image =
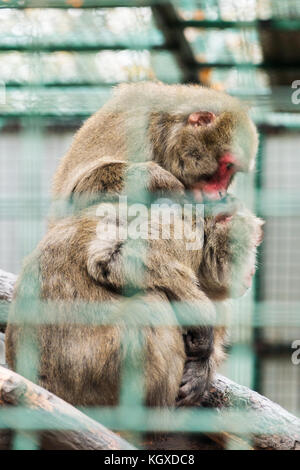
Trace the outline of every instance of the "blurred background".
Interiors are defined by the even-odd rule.
[[[120,82],[157,79],[169,83],[200,83],[232,94],[247,102],[260,133],[260,146],[256,171],[252,176],[239,176],[234,189],[266,222],[265,239],[260,251],[259,266],[254,288],[242,299],[234,302],[234,312],[231,330],[231,352],[222,371],[234,380],[255,389],[300,417],[300,367],[291,362],[292,342],[300,338],[300,106],[297,97],[300,75],[300,0],[218,0],[136,1],[106,0],[0,0],[0,268],[18,274],[24,256],[32,251],[45,232],[52,175],[59,160],[68,149],[74,133],[88,116],[99,108],[109,98],[113,86]]]

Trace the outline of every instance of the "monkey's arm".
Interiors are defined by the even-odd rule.
[[[95,240],[93,248],[90,252],[90,257],[87,264],[89,273],[96,281],[110,288],[120,290],[127,286],[130,291],[136,290],[152,292],[160,292],[167,296],[168,302],[172,303],[173,309],[179,324],[184,325],[182,328],[187,362],[180,391],[179,404],[186,404],[194,402],[202,397],[209,384],[212,370],[211,356],[213,352],[214,342],[214,329],[212,325],[215,318],[215,309],[213,304],[200,288],[196,277],[191,269],[166,254],[162,264],[161,259],[161,249],[155,250],[155,246],[150,249],[148,255],[143,256],[143,251],[138,249],[137,241],[130,240],[125,243],[101,240]]]
[[[247,209],[240,206],[239,210],[234,215],[226,214],[223,216],[210,216],[205,219],[205,240],[203,250],[203,255],[199,272],[199,276],[200,284],[210,299],[217,300],[221,300],[241,296],[251,286],[251,279],[255,272],[256,250],[257,246],[261,243],[263,235],[262,230],[263,221],[257,217]]]
[[[184,187],[178,179],[155,162],[151,161],[139,163],[130,163],[123,161],[110,160],[109,158],[104,158],[99,161],[93,162],[81,169],[75,171],[64,191],[64,196],[81,201],[80,204],[83,207],[112,196],[121,193],[139,201],[147,195],[147,192],[153,193],[158,196],[165,195],[169,193],[180,194],[184,193]]]
[[[158,290],[165,293],[172,304],[178,320],[181,324],[190,326],[202,324],[205,329],[215,320],[215,310],[213,304],[200,287],[196,276],[192,269],[176,259],[172,253],[164,251],[160,242],[153,242],[148,251],[143,245],[143,240],[131,240],[106,239],[95,238],[90,245],[87,255],[87,268],[89,273],[97,282],[123,294],[144,291]],[[163,263],[161,257],[161,252],[165,253]],[[109,221],[108,226],[113,225],[115,221]]]

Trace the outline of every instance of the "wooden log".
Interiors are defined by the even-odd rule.
[[[49,430],[41,433],[42,449],[49,449],[84,450],[132,450],[135,448],[126,441],[63,400],[39,386],[10,370],[0,366],[0,429],[3,421],[7,420],[6,427],[14,427],[18,428],[18,420],[16,421],[13,416],[9,419],[9,413],[1,414],[1,407],[9,406],[9,411],[14,411],[12,406],[18,406],[25,407],[29,410],[27,413],[27,419],[30,418],[30,410],[35,412],[40,410],[42,422]],[[9,444],[9,438],[7,430],[0,434],[0,449],[6,448]],[[19,432],[26,434],[26,430],[22,429]],[[8,408],[3,408],[4,412]],[[55,428],[61,429],[59,432]]]
[[[4,334],[0,332],[0,365],[5,365],[6,361],[5,360],[5,336]]]
[[[13,290],[17,277],[17,276],[11,273],[4,271],[0,269],[0,300],[6,301],[10,302],[12,298]]]
[[[7,318],[8,310],[8,306],[12,299],[13,291],[17,276],[11,273],[9,273],[0,269],[0,332],[5,330],[5,326]]]
[[[259,449],[286,450],[300,450],[300,419],[296,417],[274,402],[254,391],[244,386],[238,384],[219,374],[216,374],[209,391],[206,397],[202,403],[202,406],[224,409],[233,408],[237,408],[244,411],[257,412],[257,417],[256,426],[261,427],[261,433],[251,436],[255,447]],[[265,434],[264,429],[273,425],[275,429],[284,429],[284,434]]]

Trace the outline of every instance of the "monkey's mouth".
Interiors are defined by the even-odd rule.
[[[217,170],[214,174],[206,178],[201,179],[200,181],[192,185],[190,189],[196,201],[200,202],[221,200],[226,197],[228,188],[235,174],[238,170],[237,159],[229,152],[227,152],[220,157]]]
[[[221,201],[226,198],[227,194],[228,186],[229,186],[232,179],[232,177],[230,181],[226,186],[213,181],[206,180],[202,180],[196,183],[189,188],[194,198],[198,202],[204,202]]]

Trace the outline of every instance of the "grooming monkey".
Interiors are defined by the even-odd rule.
[[[217,200],[224,198],[236,171],[250,171],[254,164],[258,140],[256,129],[246,110],[239,101],[225,94],[198,86],[170,85],[146,82],[137,84],[124,84],[117,87],[111,100],[89,119],[78,132],[69,151],[63,159],[54,178],[53,193],[56,198],[69,198],[74,202],[83,200],[83,207],[108,195],[129,191],[133,199],[139,200],[144,189],[159,196],[170,192],[180,194],[187,190],[191,192],[197,201]],[[195,328],[185,336],[186,355],[196,355],[193,344],[197,344],[197,332]],[[202,391],[202,384],[194,384],[194,390],[190,389],[190,399],[195,398],[196,390]],[[207,257],[207,271],[211,270],[209,257]],[[203,331],[199,330],[198,336],[203,337]],[[192,365],[188,361],[187,368]],[[207,286],[209,281],[206,275]]]
[[[114,232],[127,222],[119,215],[115,217],[114,205],[102,204],[85,209],[77,214],[59,221],[50,229],[35,251],[27,260],[17,285],[7,328],[7,362],[13,369],[20,342],[29,333],[22,321],[22,301],[30,296],[38,296],[40,301],[36,313],[41,326],[30,325],[30,334],[36,333],[40,360],[38,373],[39,384],[72,404],[87,406],[97,405],[110,406],[119,403],[120,381],[122,366],[126,361],[135,371],[143,364],[145,403],[150,406],[174,406],[181,382],[180,400],[184,404],[188,403],[191,385],[197,388],[198,397],[204,393],[211,374],[223,356],[223,330],[214,329],[209,325],[216,317],[213,301],[227,298],[233,285],[239,294],[245,290],[255,262],[255,251],[260,238],[261,221],[245,210],[236,213],[226,222],[213,216],[205,218],[203,228],[193,224],[192,229],[182,230],[183,238],[175,239],[174,233],[176,221],[187,224],[180,213],[171,220],[171,238],[164,239],[160,236],[145,240],[121,239]],[[182,323],[194,325],[202,333],[200,342],[196,346],[193,362],[193,342],[190,349],[190,367],[183,374],[186,357]],[[198,232],[204,228],[204,245],[188,251],[186,243],[194,243]],[[162,220],[151,218],[151,231],[162,234]],[[123,292],[124,285],[131,290],[131,296],[125,297]],[[143,231],[148,230],[148,223],[143,225]],[[27,362],[33,361],[28,352]],[[83,304],[89,305],[87,311]]]
[[[132,84],[123,84],[117,87],[112,98],[101,109],[88,119],[76,135],[69,151],[62,160],[54,177],[53,194],[55,198],[67,198],[79,194],[115,193],[124,190],[124,177],[129,178],[128,187],[133,188],[144,184],[147,190],[158,192],[191,190],[198,201],[205,199],[223,199],[236,171],[248,171],[253,167],[258,143],[256,128],[241,103],[234,98],[217,91],[194,85],[167,85],[159,83],[145,82]]]
[[[124,190],[125,179],[130,189],[138,187],[135,194],[138,198],[140,186],[159,194],[169,192],[181,193],[186,189],[190,190],[198,201],[223,197],[236,171],[246,171],[252,167],[257,145],[257,137],[255,127],[238,101],[220,93],[195,86],[169,86],[160,84],[144,83],[119,87],[111,101],[87,121],[75,138],[72,147],[62,161],[54,180],[54,197],[61,198],[88,196],[90,204],[99,198],[99,192],[115,194]],[[159,405],[174,404],[174,388],[167,384],[166,379],[178,387],[178,375],[182,374],[182,368],[178,362],[173,369],[165,365],[174,358],[166,352],[183,351],[184,358],[189,357],[189,365],[186,369],[180,392],[181,403],[186,404],[196,396],[200,398],[207,385],[211,373],[221,356],[222,330],[199,327],[198,334],[195,328],[189,329],[182,340],[181,329],[176,329],[177,334],[169,341],[162,334],[163,328],[159,330],[161,335],[150,335],[148,350],[153,362],[150,370],[154,369],[155,379],[149,375],[149,388],[153,383],[153,392],[147,392],[147,403]],[[76,402],[88,383],[92,390],[103,368],[97,354],[99,327],[94,330],[81,326],[73,329],[66,326],[63,331],[53,326],[42,329],[41,340],[45,345],[45,358],[51,357],[53,361],[53,374],[49,379],[41,373],[41,384],[62,396],[66,386],[78,391],[77,397],[69,397],[69,401]],[[64,265],[56,264],[57,284],[51,282],[43,298],[51,300],[65,298],[63,286],[69,286],[70,278],[74,277],[67,299],[71,306],[63,313],[63,305],[59,310],[63,319],[66,314],[66,322],[71,321],[70,312],[75,299],[94,300],[113,304],[111,296],[121,299],[108,282],[96,284],[91,276],[85,277],[87,260],[80,259],[80,252],[85,253],[84,241],[88,240],[89,230],[81,231],[78,243],[73,239],[63,238],[59,224],[67,222],[54,220],[52,228],[47,235],[48,241],[47,249],[42,243],[41,251],[55,252],[54,248],[59,232],[62,239],[58,246]],[[175,282],[172,258],[167,260],[165,250],[157,251],[155,268],[146,265],[155,278],[163,261],[170,269],[161,289],[152,298],[152,291],[140,300],[144,320],[155,321],[155,300],[184,299],[189,286],[193,286],[193,301],[198,300],[198,315],[202,315],[199,296],[210,314],[210,319],[214,319],[215,311],[211,302],[197,284],[191,284],[191,278]],[[199,265],[206,276],[201,280],[214,299],[217,291],[219,301],[229,289],[221,275],[230,265],[231,256],[225,258],[222,248],[226,241],[223,235],[218,243],[216,226],[212,223],[212,231],[205,241],[210,240],[210,251],[202,253],[206,263]],[[49,340],[57,335],[56,352],[61,347],[71,350],[80,366],[68,374],[69,357],[60,359],[49,352]],[[101,337],[113,359],[118,356],[117,349],[110,349],[111,342],[120,345],[119,328],[114,329],[106,328],[107,336]],[[47,256],[39,269],[42,280],[47,285],[52,272],[51,265],[55,257]],[[10,326],[8,359],[12,365],[16,346],[16,331]],[[117,387],[109,379],[103,393],[106,398]],[[57,371],[63,371],[66,377],[65,385],[54,385],[58,377]],[[156,364],[164,353],[168,360],[159,368]],[[65,244],[74,244],[72,253],[68,258]],[[81,340],[85,333],[89,341],[85,344],[91,351],[85,350]],[[87,404],[97,404],[95,393],[92,398],[85,398]],[[211,255],[212,247],[218,247],[220,254]],[[226,224],[220,219],[219,226],[222,233]],[[167,309],[166,318],[173,318],[171,310]],[[97,359],[98,369],[94,366],[93,353]],[[62,232],[68,233],[67,227],[62,224]],[[117,369],[112,367],[110,374],[117,374]],[[75,275],[81,265],[80,276]],[[108,358],[102,350],[103,360]],[[67,337],[68,341],[64,342],[61,337]],[[81,345],[76,354],[77,343]],[[49,364],[44,369],[52,370]],[[71,218],[71,226],[76,222]],[[166,288],[166,278],[170,282]],[[71,311],[76,315],[76,307]],[[182,247],[180,260],[184,252]],[[79,219],[79,226],[84,220]]]

